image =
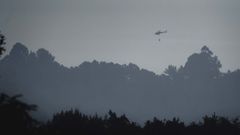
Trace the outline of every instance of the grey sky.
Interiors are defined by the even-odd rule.
[[[240,56],[239,50],[240,50],[240,0],[139,0],[50,0],[0,0],[0,28],[7,37],[8,47],[10,49],[15,42],[21,42],[34,51],[39,48],[46,48],[55,56],[57,61],[67,66],[76,66],[85,61],[91,61],[94,59],[102,61],[113,62],[123,64],[131,62],[136,64],[144,68],[160,73],[170,64],[178,65],[183,65],[186,61],[188,56],[194,52],[198,52],[203,45],[207,45],[219,58],[223,65],[223,71],[230,69],[232,70],[240,68],[240,64],[239,60]],[[168,30],[168,33],[161,36],[161,42],[158,42],[158,38],[153,33],[160,29]]]

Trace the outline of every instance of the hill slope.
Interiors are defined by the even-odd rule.
[[[54,61],[54,57],[46,49],[40,49],[36,52],[30,52],[25,46],[20,43],[16,43],[9,54],[0,61],[0,84],[2,90],[8,93],[21,93],[25,96],[26,100],[39,105],[39,114],[44,114],[45,119],[53,113],[62,109],[77,108],[86,113],[93,113],[97,112],[101,114],[105,113],[110,109],[120,113],[125,113],[133,119],[141,122],[154,116],[169,118],[176,116],[186,120],[193,120],[197,119],[201,116],[215,112],[221,114],[229,116],[235,116],[240,114],[240,109],[239,105],[240,99],[240,70],[226,73],[222,73],[218,70],[221,68],[221,63],[205,45],[202,49],[200,53],[195,53],[191,55],[185,65],[178,68],[174,66],[170,66],[166,69],[165,74],[159,75],[144,69],[140,69],[137,65],[131,63],[127,65],[123,65],[96,61],[90,62],[85,62],[76,67],[68,68]]]

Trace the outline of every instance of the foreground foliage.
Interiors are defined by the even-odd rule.
[[[54,115],[53,118],[46,123],[41,124],[35,120],[31,117],[30,112],[36,110],[36,105],[30,105],[19,100],[20,95],[12,96],[12,97],[5,94],[1,94],[0,99],[0,132],[7,135],[16,134],[26,134],[39,135],[43,134],[60,135],[129,135],[127,134],[136,135],[157,135],[161,134],[168,135],[183,134],[188,135],[192,134],[199,135],[213,134],[224,135],[240,135],[240,122],[238,118],[231,120],[224,117],[214,115],[210,116],[204,116],[202,122],[195,123],[195,122],[188,125],[181,121],[177,118],[173,118],[172,120],[160,120],[156,118],[146,121],[144,125],[141,126],[134,122],[132,122],[124,115],[119,116],[115,113],[110,110],[108,114],[103,117],[98,116],[97,114],[93,116],[83,114],[77,110],[62,111]]]

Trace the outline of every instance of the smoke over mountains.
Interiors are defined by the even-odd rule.
[[[1,91],[12,94],[20,93],[23,94],[26,100],[39,106],[38,116],[45,119],[50,117],[53,113],[64,109],[77,108],[83,112],[88,113],[95,113],[104,114],[110,109],[118,113],[126,113],[130,118],[140,122],[155,116],[163,118],[170,118],[176,116],[184,120],[195,120],[206,114],[210,114],[215,113],[228,116],[236,116],[240,114],[240,109],[239,105],[240,101],[240,70],[232,71],[225,73],[220,72],[221,64],[218,59],[208,47],[204,46],[199,53],[195,53],[189,56],[187,62],[182,66],[178,68],[172,65],[167,68],[164,74],[158,75],[145,69],[140,69],[137,65],[130,63],[127,65],[94,61],[90,62],[84,62],[76,67],[68,68],[56,62],[50,52],[44,49],[40,49],[36,52],[31,52],[22,43],[16,43],[8,55],[3,58],[0,62],[0,79]]]

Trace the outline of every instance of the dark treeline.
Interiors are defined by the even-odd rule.
[[[202,121],[197,123],[193,122],[190,124],[186,124],[177,118],[173,118],[172,120],[161,120],[157,118],[153,118],[153,120],[149,120],[145,122],[145,124],[141,126],[136,123],[131,121],[124,115],[119,116],[115,113],[110,110],[107,115],[103,117],[96,115],[98,114],[92,116],[83,114],[77,110],[73,110],[63,111],[55,114],[52,119],[45,123],[38,122],[31,117],[30,112],[36,110],[36,106],[25,103],[18,99],[21,96],[9,96],[5,94],[0,94],[0,132],[6,135],[18,134],[33,135],[42,135],[46,134],[57,135],[176,135],[180,134],[191,135],[211,135],[215,134],[222,135],[240,135],[240,122],[238,118],[231,120],[224,117],[217,116],[214,114],[211,116],[207,116],[203,117]]]

